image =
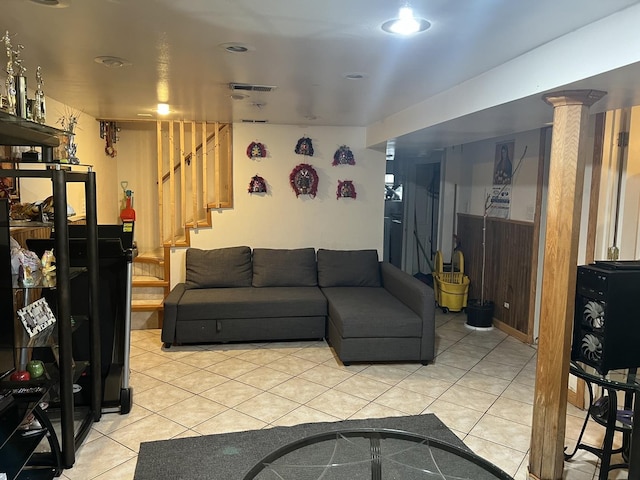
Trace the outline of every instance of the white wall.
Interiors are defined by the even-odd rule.
[[[126,189],[133,191],[133,207],[136,212],[136,221],[134,235],[139,252],[143,253],[160,247],[158,212],[156,136],[156,122],[132,122],[118,124],[120,128],[119,139],[115,146],[118,155],[110,161],[117,171],[117,180],[112,187],[116,193],[116,203],[119,213],[124,197],[122,182],[126,182]]]
[[[384,181],[386,153],[365,149],[365,128],[325,127],[305,127],[282,125],[252,125],[239,123],[233,125],[234,191],[234,208],[212,211],[212,228],[203,228],[191,232],[191,243],[193,247],[206,249],[240,245],[270,248],[292,248],[309,247],[335,249],[377,249],[381,259],[383,254]],[[318,172],[319,184],[317,196],[313,199],[303,195],[297,198],[289,184],[289,175],[293,168],[300,163],[310,163]],[[171,277],[174,284],[184,280],[184,249],[175,248],[171,260]],[[348,145],[354,153],[356,165],[331,166],[335,149],[344,144]],[[337,180],[353,180],[357,193],[357,199],[336,199]],[[268,158],[253,161],[246,156],[246,148],[253,141],[265,143],[268,153]],[[315,152],[314,157],[305,157],[293,153],[297,142],[304,135],[312,139]],[[265,195],[247,193],[250,178],[257,174],[266,179],[269,192]]]
[[[465,197],[459,200],[462,207],[459,211],[476,215],[483,215],[486,196],[491,192],[492,185],[496,143],[500,143],[513,140],[515,142],[513,164],[514,174],[512,180],[510,219],[530,222],[534,221],[539,147],[539,130],[533,130],[505,137],[500,137],[464,145],[462,156],[463,173],[470,188],[464,190]]]
[[[259,125],[238,123],[233,125],[233,152],[234,208],[212,210],[212,227],[192,230],[190,236],[192,247],[205,249],[241,245],[270,248],[291,248],[308,247],[338,249],[377,249],[382,259],[383,247],[384,187],[385,153],[365,148],[365,129],[340,127],[305,127],[285,125]],[[121,123],[116,159],[110,159],[112,168],[117,174],[112,187],[115,205],[119,205],[122,195],[120,181],[126,181],[134,194],[134,206],[137,218],[135,236],[141,253],[159,246],[157,210],[156,135],[155,122]],[[318,195],[312,199],[302,194],[298,199],[289,184],[290,171],[300,163],[310,163],[319,175]],[[184,248],[173,248],[171,262],[171,278],[173,284],[184,280]],[[334,151],[345,143],[354,153],[356,165],[332,166]],[[357,199],[336,199],[337,180],[352,180],[356,188]],[[313,157],[305,157],[293,153],[297,142],[302,135],[312,138],[315,153]],[[266,144],[268,158],[256,160],[249,159],[246,154],[247,147],[253,140]],[[249,194],[247,190],[251,177],[257,174],[266,179],[269,190],[267,194]]]

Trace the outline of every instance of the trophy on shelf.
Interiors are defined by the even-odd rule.
[[[14,115],[16,114],[16,89],[13,65],[14,67],[14,53],[12,49],[11,41],[9,31],[6,31],[5,35],[1,38],[4,44],[7,57],[7,66],[6,70],[7,76],[5,86],[6,86],[7,102],[7,110],[9,114]]]
[[[13,51],[13,62],[17,70],[14,81],[15,89],[16,93],[15,98],[15,114],[22,118],[27,118],[27,89],[26,68],[23,64],[23,60],[20,56],[21,50],[25,47],[18,43],[16,50]]]
[[[60,118],[58,121],[65,132],[60,140],[60,144],[57,148],[57,158],[62,163],[80,164],[80,160],[76,156],[77,146],[75,142],[75,129],[78,123],[79,115],[75,113],[69,113]]]
[[[44,83],[42,77],[41,67],[39,65],[36,70],[36,79],[37,87],[35,92],[35,96],[34,107],[32,111],[32,117],[33,121],[41,124],[45,123],[46,112],[45,105],[45,96],[42,87]]]

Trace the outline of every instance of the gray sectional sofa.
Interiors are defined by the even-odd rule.
[[[376,250],[343,251],[307,248],[290,250],[254,248],[244,246],[207,250],[189,248],[186,253],[186,281],[175,286],[164,301],[165,312],[161,338],[166,348],[176,343],[240,342],[327,338],[343,363],[383,361],[417,361],[427,364],[434,356],[435,324],[435,302],[432,288],[386,262],[379,262]]]

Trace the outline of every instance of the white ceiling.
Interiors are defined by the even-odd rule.
[[[39,5],[30,0],[3,0],[0,12],[0,27],[11,32],[14,45],[22,44],[29,86],[35,88],[35,67],[42,66],[45,94],[99,119],[121,120],[142,118],[137,114],[153,114],[159,100],[170,103],[174,119],[222,121],[267,120],[271,123],[364,126],[371,125],[609,15],[639,2],[635,0],[411,0],[414,11],[432,23],[430,30],[409,38],[397,38],[380,30],[380,25],[397,14],[400,0],[60,0],[62,8]],[[416,151],[496,134],[514,127],[511,108],[523,108],[515,103],[455,122],[449,122],[396,140]],[[243,100],[231,100],[230,81],[277,86],[271,93],[252,92]],[[95,56],[125,57],[132,65],[111,70],[93,61]],[[229,53],[219,46],[227,41],[251,46],[247,53]],[[549,119],[550,109],[540,108],[538,122]],[[347,73],[363,73],[363,80],[345,79]],[[49,112],[48,123],[55,123],[57,112]],[[640,97],[633,92],[626,101]]]

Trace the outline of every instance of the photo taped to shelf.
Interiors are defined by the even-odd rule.
[[[18,310],[17,313],[25,329],[29,335],[29,337],[33,337],[48,328],[56,322],[55,316],[44,298],[41,298]]]

